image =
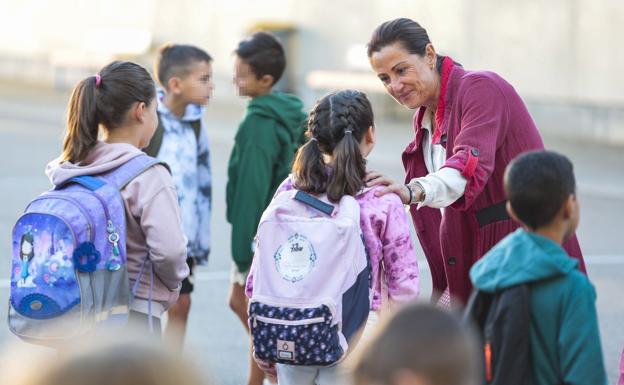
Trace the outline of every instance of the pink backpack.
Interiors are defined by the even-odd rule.
[[[353,197],[345,196],[336,204],[330,204],[326,197],[317,198],[300,191],[292,190],[280,193],[273,200],[263,214],[258,229],[256,250],[252,267],[253,273],[253,292],[249,306],[249,320],[255,355],[259,359],[271,362],[295,365],[327,366],[339,362],[347,352],[349,340],[366,321],[370,307],[370,268],[361,233],[359,205]]]

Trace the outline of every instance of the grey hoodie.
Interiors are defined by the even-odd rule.
[[[133,287],[144,259],[147,254],[153,264],[154,276],[152,314],[158,317],[177,300],[181,282],[189,273],[186,261],[186,238],[183,233],[176,191],[169,173],[164,166],[158,165],[150,168],[130,182],[121,192],[125,205],[127,229],[126,244],[128,260],[127,265],[131,287]],[[76,164],[54,160],[47,165],[46,174],[54,186],[70,178],[82,175],[93,175],[105,172],[119,166],[142,152],[131,144],[121,143],[110,144],[100,141],[84,160]],[[141,277],[139,287],[130,309],[147,313],[150,282],[150,273],[144,273]]]

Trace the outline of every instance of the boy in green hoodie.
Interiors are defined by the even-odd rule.
[[[247,276],[253,257],[254,239],[260,218],[280,183],[288,176],[295,152],[304,139],[304,122],[307,116],[302,110],[303,104],[296,96],[272,91],[273,87],[283,74],[286,63],[283,47],[273,35],[265,32],[259,32],[240,42],[236,51],[234,81],[240,96],[251,98],[246,114],[237,131],[228,166],[228,180],[226,189],[227,211],[227,220],[232,226],[231,245],[233,264],[231,278],[232,282],[229,301],[230,306],[247,328],[247,301],[244,291]],[[251,359],[251,370],[248,385],[261,384],[264,377],[263,373]]]
[[[524,229],[519,229],[502,240],[471,268],[470,276],[475,288],[491,294],[521,284],[529,284],[530,322],[529,332],[530,340],[531,384],[540,385],[572,384],[585,385],[607,385],[607,380],[603,360],[595,305],[596,293],[588,278],[578,270],[578,262],[567,255],[561,244],[575,233],[579,220],[579,206],[575,191],[575,181],[572,164],[565,156],[549,151],[536,151],[523,154],[510,163],[505,174],[504,186],[508,197],[507,210],[514,219],[523,224]]]

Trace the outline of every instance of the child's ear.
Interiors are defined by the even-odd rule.
[[[168,80],[167,85],[167,91],[175,95],[179,95],[181,93],[180,84],[180,80],[178,77],[174,76]]]
[[[260,83],[265,87],[269,88],[273,86],[274,79],[273,76],[272,76],[268,74],[264,74],[260,79]]]
[[[571,219],[575,216],[578,209],[577,205],[578,205],[575,194],[571,194],[565,202],[562,209],[563,218],[566,220],[570,220]]]
[[[510,217],[515,221],[519,223],[523,223],[522,222],[518,217],[513,208],[511,205],[509,200],[507,200],[506,205],[506,210]]]
[[[371,125],[366,132],[364,136],[367,144],[371,144],[375,143],[375,137],[374,126]]]
[[[144,120],[147,112],[147,105],[143,102],[137,102],[133,108],[134,115],[135,119],[141,123],[143,123]]]

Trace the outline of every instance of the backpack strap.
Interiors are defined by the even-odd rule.
[[[192,121],[191,120],[190,124],[193,129],[195,136],[197,144],[198,145],[199,145],[201,130],[201,119],[196,120]]]
[[[161,117],[161,113],[158,113],[158,126],[147,147],[146,147],[141,150],[148,155],[153,157],[157,156],[161,148],[164,135],[164,128]],[[195,136],[197,145],[199,145],[201,130],[201,119],[200,119],[189,122],[192,128]]]
[[[56,190],[60,189],[68,184],[72,183],[76,183],[86,188],[91,191],[95,191],[107,183],[97,177],[86,175],[82,175],[84,176],[79,176],[71,178],[59,185],[55,186]]]
[[[114,170],[112,170],[93,179],[103,179],[107,182],[116,186],[118,190],[122,190],[129,183],[148,169],[157,164],[161,164],[167,168],[171,172],[167,164],[145,154],[139,154]]]
[[[303,203],[331,217],[335,208],[333,205],[324,202],[316,198],[309,194],[302,191],[297,191],[294,197],[294,199]]]
[[[158,124],[156,130],[153,135],[147,147],[146,147],[141,150],[151,157],[156,157],[159,151],[162,144],[164,133],[164,128],[162,124],[161,114],[158,112]]]

